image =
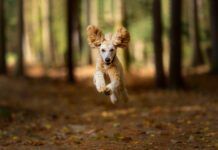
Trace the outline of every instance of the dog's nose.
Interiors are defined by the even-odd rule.
[[[108,64],[110,62],[110,58],[105,58],[105,60]]]

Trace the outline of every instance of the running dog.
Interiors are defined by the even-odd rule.
[[[94,83],[98,92],[103,93],[110,96],[110,99],[113,104],[119,99],[121,99],[125,101],[128,101],[128,96],[124,81],[124,75],[122,66],[116,54],[118,48],[124,48],[124,49],[128,48],[128,44],[130,40],[130,35],[128,31],[123,27],[120,27],[115,34],[108,33],[104,35],[102,31],[98,28],[96,26],[90,25],[87,28],[87,37],[88,43],[91,48],[98,49],[96,61],[96,70],[94,76]],[[108,76],[110,80],[110,83],[106,85],[105,75],[106,76]]]

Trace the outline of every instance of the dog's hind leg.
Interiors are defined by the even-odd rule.
[[[107,87],[110,85],[106,86],[106,88],[104,92],[105,95],[110,96],[110,99],[113,104],[114,104],[118,101],[118,97],[116,93],[115,95],[116,92],[111,90],[111,88]]]
[[[117,95],[114,93],[113,92],[110,96],[110,99],[113,104],[115,104],[118,100]]]

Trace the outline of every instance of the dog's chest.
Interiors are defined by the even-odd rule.
[[[107,66],[109,65],[104,65],[102,69],[103,69],[104,77],[106,82],[110,82],[111,78],[110,80],[110,72],[112,71],[110,71],[112,67],[111,65]]]
[[[104,74],[104,78],[106,83],[107,84],[111,82],[111,80],[108,74]]]

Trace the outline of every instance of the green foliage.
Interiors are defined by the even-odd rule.
[[[131,24],[131,26],[129,27],[131,34],[132,39],[143,39],[147,41],[151,40],[152,29],[152,25],[151,18],[146,19],[148,20],[140,20]]]
[[[145,0],[147,1],[141,0],[133,0],[135,1],[130,0],[126,2],[127,12],[128,17],[128,21],[129,23],[134,22],[151,15],[151,11],[152,5],[151,7],[152,1],[153,0]],[[134,8],[136,9],[133,9]]]

